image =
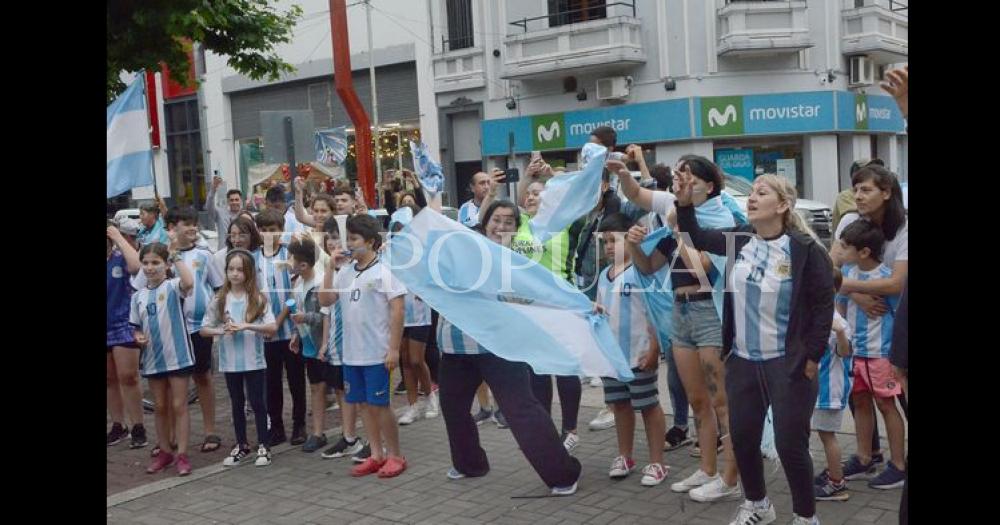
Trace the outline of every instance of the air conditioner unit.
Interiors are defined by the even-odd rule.
[[[874,62],[868,56],[862,55],[857,56],[853,56],[849,58],[849,86],[853,87],[860,86],[868,86],[874,84]]]
[[[629,77],[620,76],[614,77],[601,78],[597,80],[596,91],[598,100],[620,100],[628,97],[630,90],[630,81]]]

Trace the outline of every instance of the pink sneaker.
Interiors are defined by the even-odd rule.
[[[192,471],[192,467],[188,457],[186,454],[178,454],[176,464],[178,475],[180,476],[184,476],[188,475]]]
[[[160,450],[146,470],[147,473],[152,474],[157,473],[174,463],[174,455],[170,453]]]

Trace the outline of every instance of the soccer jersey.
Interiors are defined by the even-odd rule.
[[[284,307],[286,300],[290,297],[292,285],[288,267],[283,264],[288,258],[287,248],[286,244],[281,244],[271,257],[264,255],[263,250],[259,250],[255,253],[261,278],[260,290],[268,296],[268,304],[275,318],[279,315]],[[277,341],[283,341],[288,340],[292,337],[294,326],[290,318],[286,317],[285,321],[278,326],[278,331],[272,340]]]
[[[417,296],[409,292],[405,296],[405,312],[404,327],[426,326],[431,324],[431,314],[430,307]]]
[[[334,288],[338,293],[338,303],[341,307],[344,327],[343,340],[343,364],[353,366],[369,366],[383,363],[389,349],[389,301],[406,293],[405,287],[390,272],[388,267],[376,260],[370,267],[359,269],[356,263],[348,264],[339,270],[334,279]]]
[[[893,326],[895,311],[899,299],[898,295],[884,296],[889,310],[879,318],[871,319],[865,313],[854,301],[843,295],[837,295],[837,301],[847,306],[846,317],[853,333],[852,343],[854,352],[854,356],[868,358],[888,358],[890,354]],[[862,281],[877,279],[885,279],[891,277],[892,271],[885,264],[881,264],[876,268],[869,271],[861,271],[857,265],[846,265],[842,270],[844,278]]]
[[[219,343],[219,372],[244,372],[266,369],[264,354],[264,339],[262,334],[248,330],[242,330],[229,335],[217,336]],[[238,297],[230,292],[225,299],[224,318],[218,318],[217,297],[213,299],[208,308],[203,321],[203,326],[212,327],[222,327],[230,320],[239,323],[246,322],[246,311],[248,304],[247,296]],[[251,323],[256,324],[266,324],[275,322],[275,317],[266,304],[263,313]]]
[[[439,349],[444,353],[459,355],[470,355],[489,354],[490,352],[472,338],[460,330],[452,324],[443,316],[439,316],[438,320],[436,336]]]
[[[512,250],[540,264],[562,278],[574,283],[572,272],[573,272],[576,253],[570,246],[569,227],[555,234],[545,243],[537,242],[531,232],[529,222],[531,218],[526,214],[521,214],[521,225],[511,243]]]
[[[603,306],[608,314],[611,328],[631,368],[638,368],[640,357],[648,352],[650,347],[649,326],[641,291],[642,287],[634,266],[630,264],[627,268],[612,279],[610,274],[614,266],[609,265],[601,272],[598,285],[597,302]]]
[[[790,314],[792,283],[790,238],[785,234],[774,240],[764,240],[756,235],[743,247],[731,272],[729,285],[735,294],[733,299],[735,334],[732,350],[740,357],[754,361],[763,361],[785,356],[785,342]]]
[[[335,302],[332,306],[321,308],[321,313],[329,317],[329,332],[327,340],[327,359],[330,364],[335,366],[339,366],[343,364],[343,335],[344,331],[342,310],[339,302]]]
[[[132,290],[129,280],[129,275],[125,258],[121,252],[115,249],[107,260],[107,329],[109,337],[116,331],[123,329],[128,329]]]
[[[817,375],[819,386],[816,409],[841,410],[847,407],[852,385],[852,356],[842,357],[836,354],[837,338],[836,333],[832,329],[825,352],[818,365],[818,371]],[[847,321],[835,310],[833,326],[841,325],[845,327],[845,335],[849,342],[852,336]]]
[[[223,275],[219,273],[219,269],[213,258],[213,254],[207,248],[193,247],[177,252],[193,274],[194,286],[189,296],[186,297],[183,306],[187,327],[190,333],[194,333],[200,330],[203,317],[216,289],[223,285]],[[146,287],[146,279],[144,273],[140,272],[133,281],[133,285],[138,291]]]
[[[476,226],[479,222],[479,215],[480,207],[475,204],[474,199],[470,199],[461,206],[458,213],[458,219],[461,224],[471,228]]]
[[[181,304],[180,278],[175,278],[164,281],[154,288],[143,287],[132,295],[129,323],[140,328],[148,340],[141,353],[140,366],[143,375],[159,374],[194,366],[194,355]]]
[[[167,245],[169,244],[169,237],[165,228],[164,223],[162,218],[158,218],[151,228],[147,228],[144,226],[137,232],[136,239],[140,247],[150,243],[158,242]]]
[[[300,275],[290,293],[296,304],[296,312],[321,314],[316,295],[324,280],[324,274],[321,267],[314,267],[314,274],[312,280],[307,280]],[[300,337],[300,346],[303,357],[312,358],[317,357],[320,341],[312,322],[308,321],[300,324],[294,324]]]

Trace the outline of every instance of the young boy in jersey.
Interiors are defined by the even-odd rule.
[[[265,338],[264,349],[267,368],[267,408],[270,424],[269,448],[288,440],[283,418],[284,394],[283,390],[282,371],[287,373],[288,388],[292,399],[292,433],[290,443],[296,446],[303,444],[306,439],[305,417],[306,413],[305,366],[301,354],[290,351],[290,341],[295,330],[286,302],[291,296],[292,282],[287,262],[288,256],[287,246],[282,240],[285,225],[283,212],[267,207],[256,216],[255,221],[264,241],[260,251],[259,262],[264,283],[261,291],[267,295],[269,307],[276,318],[278,330],[274,337]]]
[[[882,472],[868,483],[870,488],[887,489],[902,487],[904,480],[904,423],[894,401],[901,392],[900,384],[894,376],[888,357],[890,353],[892,328],[898,296],[886,296],[888,311],[880,317],[870,318],[853,300],[838,295],[837,308],[846,319],[853,333],[853,376],[852,399],[854,403],[858,445],[857,453],[844,466],[845,479],[863,479],[873,470],[871,445],[875,417],[873,401],[883,415],[890,445],[891,459]],[[844,264],[842,269],[844,278],[860,280],[883,279],[891,276],[891,269],[879,262],[885,241],[881,228],[868,220],[858,220],[845,228],[839,241]]]
[[[323,304],[339,303],[343,319],[343,370],[347,404],[359,404],[371,444],[372,455],[352,469],[351,476],[362,476],[374,473],[383,478],[398,476],[406,469],[406,462],[400,451],[396,418],[389,405],[389,373],[398,366],[400,346],[403,328],[405,288],[379,260],[378,251],[381,245],[381,227],[376,219],[367,215],[354,215],[347,220],[349,260],[341,253],[336,254],[334,265],[339,268],[330,288],[323,286]],[[382,450],[383,437],[388,451],[387,457]]]
[[[323,281],[324,275],[323,268],[316,266],[316,245],[308,233],[295,235],[288,247],[292,272],[299,276],[292,288],[292,298],[295,306],[290,316],[297,329],[290,342],[290,347],[293,352],[300,352],[305,360],[306,372],[311,392],[310,398],[312,410],[312,432],[301,447],[304,452],[311,453],[327,445],[327,438],[323,432],[326,406],[326,390],[328,381],[333,382],[329,375],[329,368],[324,360],[327,348],[321,347],[323,336],[323,316],[319,301],[318,290]]]
[[[599,229],[607,258],[612,262],[599,273],[597,301],[608,314],[611,327],[635,375],[634,379],[626,383],[613,378],[603,378],[605,403],[611,406],[615,416],[619,453],[613,462],[608,475],[612,478],[625,478],[635,469],[635,462],[632,458],[636,411],[642,413],[649,449],[650,463],[643,469],[642,486],[657,486],[668,476],[668,468],[663,462],[665,420],[657,395],[657,368],[659,360],[659,349],[657,340],[648,321],[641,290],[642,286],[625,245],[625,235],[634,223],[623,214],[615,213],[604,218]]]
[[[851,332],[847,321],[835,310],[832,328],[826,351],[819,362],[817,376],[819,383],[819,390],[815,409],[812,418],[812,426],[817,432],[824,447],[828,468],[816,478],[815,496],[818,501],[846,501],[849,497],[841,463],[841,451],[835,435],[840,429],[843,416],[851,390],[852,379]],[[843,278],[840,270],[833,268],[834,293],[839,291]]]

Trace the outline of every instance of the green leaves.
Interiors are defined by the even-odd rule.
[[[159,69],[161,61],[175,74],[172,79],[188,85],[186,72],[190,66],[185,42],[200,42],[206,50],[229,57],[226,63],[238,72],[253,79],[278,80],[281,74],[294,71],[294,67],[282,60],[273,49],[277,44],[290,42],[295,23],[302,15],[302,8],[295,4],[283,13],[269,5],[270,0],[146,0],[139,2],[132,0],[107,0],[107,103],[111,103],[126,87],[119,77],[120,73]]]

